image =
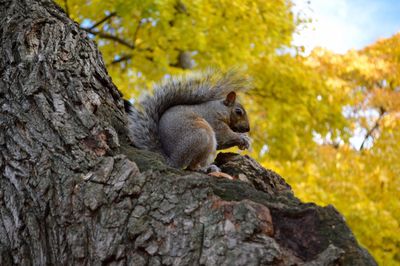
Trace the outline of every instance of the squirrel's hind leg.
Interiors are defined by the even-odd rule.
[[[191,138],[193,140],[192,159],[188,167],[188,169],[196,171],[209,172],[215,170],[220,170],[217,166],[211,164],[214,160],[216,153],[217,143],[215,134],[212,128],[207,121],[202,118],[197,118],[194,122],[194,127],[195,129]]]
[[[216,153],[217,143],[215,134],[209,123],[201,117],[190,114],[187,118],[183,119],[181,116],[177,122],[177,114],[170,112],[161,118],[160,131],[160,137],[162,141],[163,148],[168,158],[169,165],[178,168],[185,168],[189,170],[198,171],[210,165],[214,160]]]

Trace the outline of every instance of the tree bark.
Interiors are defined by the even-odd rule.
[[[117,235],[118,227],[97,224],[100,217],[106,213],[106,209],[98,210],[99,206],[115,211],[112,205],[105,207],[106,203],[128,204],[130,198],[123,191],[112,188],[114,195],[109,195],[100,188],[112,187],[111,182],[123,182],[135,175],[137,168],[133,163],[118,153],[119,140],[124,136],[125,116],[120,94],[108,76],[102,58],[95,45],[62,10],[51,1],[0,1],[1,30],[0,79],[0,166],[2,177],[0,181],[0,200],[1,204],[0,223],[0,265],[16,264],[29,265],[68,264],[79,261],[86,262],[102,260],[110,253],[106,235]],[[109,179],[105,180],[90,179],[90,174],[98,168],[107,172]],[[121,216],[119,223],[125,222]],[[101,249],[103,254],[97,256]]]
[[[304,204],[294,197],[289,187],[280,176],[263,168],[251,158],[230,154],[220,155],[217,161],[224,171],[234,176],[239,180],[224,180],[197,173],[169,168],[156,154],[137,150],[129,146],[126,130],[126,116],[120,94],[108,75],[101,56],[93,42],[57,5],[47,0],[0,0],[0,249],[0,265],[224,265],[375,265],[373,258],[359,246],[340,215],[331,207],[322,208],[312,204]]]

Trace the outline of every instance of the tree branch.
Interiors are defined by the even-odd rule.
[[[89,30],[92,30],[106,21],[113,17],[117,15],[117,13],[115,12],[110,13],[108,16],[107,16],[102,19],[89,28]]]
[[[374,138],[373,135],[374,131],[378,129],[379,128],[379,124],[383,117],[386,112],[385,111],[383,107],[381,107],[380,110],[379,116],[375,122],[373,127],[369,130],[368,131],[363,140],[360,147],[360,151],[364,149],[365,148],[364,144],[365,146],[367,139],[371,137],[372,139]]]
[[[79,27],[83,30],[84,30],[89,33],[106,39],[112,40],[125,46],[131,49],[135,49],[135,45],[115,35],[114,35],[100,31],[96,31],[89,28],[87,28]]]
[[[116,59],[109,64],[109,65],[113,65],[121,62],[126,61],[132,58],[133,56],[132,54],[129,54],[125,55],[117,59]]]
[[[64,0],[65,11],[68,17],[69,17],[69,13],[68,0]]]
[[[141,18],[139,18],[138,23],[138,25],[135,30],[133,37],[133,42],[135,46],[136,43],[138,32],[142,24],[141,22]]]

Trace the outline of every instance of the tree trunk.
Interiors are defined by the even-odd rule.
[[[129,146],[126,131],[126,119],[120,94],[108,75],[100,54],[95,45],[59,7],[47,0],[0,0],[0,204],[0,265],[98,265],[102,264],[123,265],[290,265],[296,264],[317,265],[375,265],[373,258],[359,246],[339,214],[331,207],[322,208],[312,204],[303,204],[293,196],[289,186],[276,174],[263,168],[250,158],[227,154],[219,156],[218,163],[224,171],[239,178],[233,181],[169,168],[154,154],[137,150]]]

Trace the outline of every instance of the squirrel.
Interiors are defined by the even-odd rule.
[[[176,168],[208,172],[221,170],[211,163],[215,160],[216,150],[224,149],[236,146],[243,150],[249,148],[250,140],[246,133],[250,130],[247,114],[243,107],[236,99],[236,92],[243,91],[248,88],[248,81],[234,71],[230,71],[224,74],[216,71],[209,71],[205,73],[170,80],[155,86],[153,95],[145,98],[137,107],[133,107],[129,102],[125,101],[125,108],[128,114],[128,127],[131,140],[135,147],[163,154],[169,165]]]

